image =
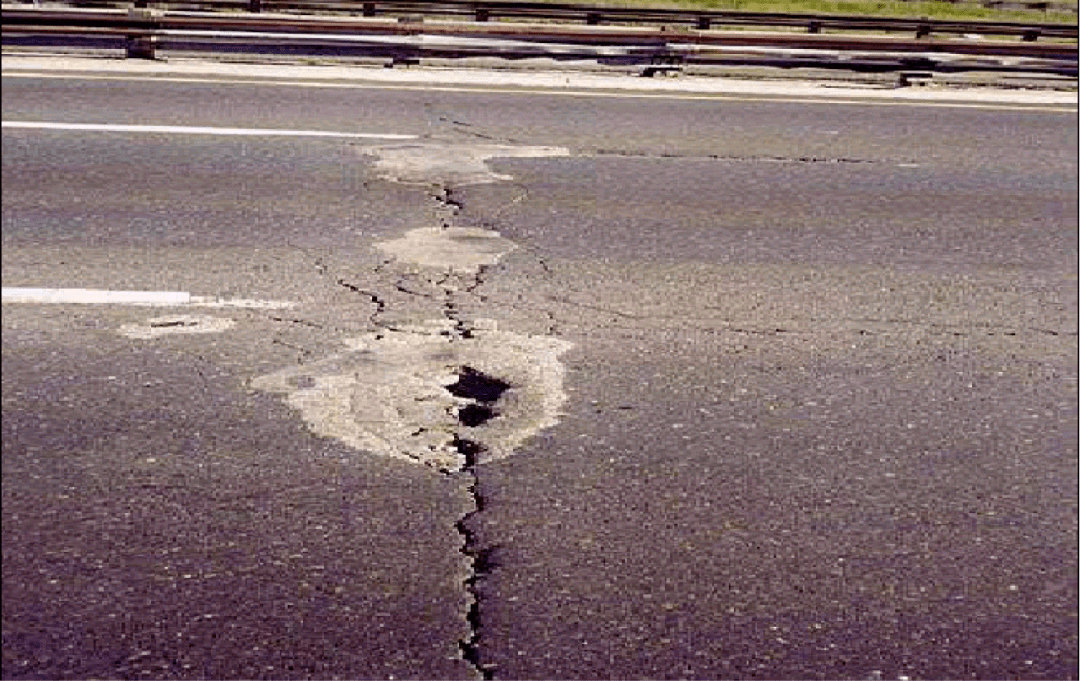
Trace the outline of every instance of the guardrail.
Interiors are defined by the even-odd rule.
[[[611,24],[630,24],[688,26],[700,30],[727,27],[802,29],[811,34],[826,31],[878,31],[913,34],[919,38],[937,34],[996,36],[1017,36],[1028,42],[1042,38],[1077,39],[1077,25],[1039,22],[962,21],[838,15],[812,15],[789,13],[763,13],[717,10],[712,11],[637,7],[610,7],[572,3],[498,0],[360,0],[356,2],[342,2],[338,0],[219,0],[175,1],[135,0],[135,7],[204,11],[211,10],[241,10],[253,13],[286,11],[313,14],[335,13],[365,16],[424,15],[466,17],[482,23],[496,19],[518,19],[580,23],[588,25]],[[98,0],[77,0],[69,6],[80,7],[129,5]]]
[[[1052,0],[944,0],[955,5],[971,5],[991,9],[1024,11],[1045,14],[1051,12],[1078,14],[1077,2],[1056,2]],[[222,6],[241,7],[257,13],[263,7],[281,7],[292,4],[297,9],[325,7],[327,11],[352,13],[361,2],[354,2],[303,0],[291,3],[278,0],[235,0],[231,2],[227,1],[215,3]],[[121,4],[114,0],[72,0],[71,5],[85,7],[115,7]],[[184,2],[176,3],[168,3],[172,8],[179,8]],[[921,2],[925,0],[899,0],[903,2]],[[598,9],[604,11],[606,7],[589,7],[593,10]],[[195,2],[205,7],[211,3]],[[150,0],[150,4],[164,4],[154,2]],[[483,5],[482,1],[474,4]]]
[[[402,20],[372,18],[188,12],[142,8],[125,10],[45,9],[5,7],[2,12],[3,38],[68,38],[122,47],[129,57],[154,58],[157,49],[304,53],[390,57],[396,62],[428,57],[496,56],[511,59],[541,56],[648,65],[646,75],[691,64],[769,63],[786,66],[819,66],[857,70],[1024,70],[1077,76],[1077,46],[1075,42],[1021,40],[1028,35],[1009,24],[979,24],[984,34],[1004,30],[1005,40],[941,39],[920,31],[908,39],[885,35],[734,31],[658,28],[600,29],[554,24],[530,24],[491,22],[424,22],[418,15]],[[932,30],[972,32],[973,25],[939,21]],[[1055,37],[1075,40],[1076,27],[1056,26]],[[394,2],[393,6],[419,6],[419,2]],[[784,21],[788,15],[770,15],[770,21]],[[881,31],[884,24],[898,31],[896,23],[874,24]],[[465,7],[473,3],[460,2],[453,7]]]

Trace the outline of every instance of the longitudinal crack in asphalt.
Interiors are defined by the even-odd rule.
[[[494,679],[494,667],[483,663],[480,652],[481,621],[479,584],[496,566],[492,559],[494,548],[477,546],[476,535],[470,525],[470,521],[485,510],[485,500],[481,490],[477,469],[477,456],[483,448],[473,441],[455,437],[454,444],[466,459],[461,474],[469,477],[468,489],[473,501],[473,508],[455,523],[455,528],[464,541],[460,552],[470,560],[470,575],[463,580],[463,586],[469,597],[469,602],[466,613],[466,620],[469,626],[469,633],[459,641],[458,645],[464,660],[474,667],[483,679]]]
[[[878,163],[874,160],[845,157],[756,155],[758,156],[710,154],[698,154],[678,152],[651,152],[611,149],[596,149],[592,152],[598,156],[613,156],[629,158],[649,158],[746,162],[777,163],[806,164],[867,164]]]
[[[338,353],[262,376],[252,386],[279,394],[298,411],[315,434],[336,439],[361,451],[425,464],[446,475],[463,478],[472,507],[454,523],[470,571],[461,584],[470,603],[464,615],[469,631],[458,641],[461,657],[485,679],[494,678],[494,668],[483,663],[480,647],[482,629],[480,581],[494,569],[493,547],[480,545],[472,524],[486,506],[479,473],[480,465],[509,456],[534,434],[557,423],[566,396],[561,385],[564,371],[558,357],[571,345],[551,335],[526,335],[499,329],[494,320],[478,318],[469,312],[486,299],[477,292],[483,285],[486,271],[517,246],[486,224],[482,227],[459,227],[465,204],[455,188],[469,184],[511,181],[513,177],[494,172],[486,162],[493,157],[543,157],[568,155],[567,149],[486,143],[463,144],[428,141],[365,148],[376,160],[374,169],[380,179],[419,188],[435,204],[426,224],[374,245],[387,256],[372,273],[388,282],[384,292],[332,274],[320,260],[315,263],[320,274],[331,277],[335,284],[368,299],[374,307],[370,315],[371,332],[343,340],[345,348]]]
[[[475,532],[471,529],[470,520],[485,509],[484,497],[481,491],[477,467],[479,455],[484,451],[483,445],[455,433],[452,444],[465,458],[459,474],[469,477],[467,488],[473,502],[473,508],[455,523],[455,528],[462,537],[461,553],[470,560],[470,574],[463,581],[463,587],[469,595],[469,603],[466,613],[469,633],[458,642],[462,657],[478,671],[483,679],[494,679],[494,668],[482,661],[480,650],[481,620],[479,582],[489,574],[494,567],[492,559],[493,547],[479,547]],[[477,401],[458,410],[458,419],[466,427],[478,427],[498,414],[490,405],[498,400],[510,387],[507,383],[466,366],[460,369],[457,381],[446,386],[447,391],[458,397]]]

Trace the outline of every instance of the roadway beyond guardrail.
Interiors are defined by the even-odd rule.
[[[591,26],[481,21],[424,21],[422,16],[408,15],[394,19],[370,17],[372,1],[353,6],[360,16],[344,17],[161,10],[147,7],[122,10],[52,9],[5,5],[2,10],[3,39],[8,44],[97,46],[124,49],[128,57],[154,58],[160,50],[270,53],[379,57],[407,63],[426,57],[453,58],[487,56],[515,59],[542,57],[643,65],[645,76],[694,64],[767,64],[790,67],[809,66],[868,71],[1028,71],[1077,77],[1077,26],[1004,24],[989,22],[918,22],[889,19],[820,17],[786,15],[754,15],[754,19],[788,31],[766,33],[741,30],[717,30],[711,19],[722,14],[729,23],[737,13],[706,13],[669,10],[632,10],[671,20],[656,27]],[[536,8],[540,3],[442,1],[433,5],[410,0],[381,3],[396,8],[436,7],[436,12],[520,7]],[[904,38],[884,33],[822,33],[823,28],[869,31],[911,31],[915,36]],[[805,33],[792,32],[795,20],[810,22]],[[934,34],[963,33],[963,38],[938,38]],[[702,13],[710,16],[709,28],[703,28]],[[556,13],[572,6],[555,4]],[[1035,37],[1055,38],[1036,42]]]

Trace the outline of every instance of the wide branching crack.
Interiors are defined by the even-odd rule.
[[[461,553],[469,560],[470,570],[462,584],[470,601],[465,616],[470,631],[458,642],[462,657],[485,679],[493,678],[493,669],[482,662],[480,651],[481,628],[479,583],[494,567],[492,548],[479,546],[471,521],[484,510],[485,502],[478,474],[478,466],[487,450],[477,429],[500,416],[499,399],[513,386],[508,382],[468,365],[455,368],[456,381],[444,386],[455,403],[448,411],[457,420],[457,427],[440,426],[431,446],[444,446],[457,453],[460,464],[455,467],[439,465],[438,469],[445,474],[462,477],[472,501],[472,508],[456,521],[455,528],[462,538]],[[476,291],[483,285],[484,266],[465,271],[413,267],[395,260],[380,263],[373,273],[387,282],[386,293],[355,284],[343,277],[334,277],[335,284],[368,299],[374,307],[369,318],[371,326],[383,332],[432,334],[432,329],[390,322],[394,304],[410,299],[435,312],[448,323],[438,333],[451,342],[464,342],[475,338],[475,324],[462,309],[463,297],[483,299]],[[433,203],[433,222],[440,230],[452,230],[466,207],[449,183],[428,186],[428,194]],[[434,434],[422,423],[412,435],[419,438],[430,437]],[[436,444],[442,436],[448,438],[443,445]]]
[[[477,537],[471,526],[471,520],[485,510],[485,498],[481,489],[476,467],[478,455],[483,451],[482,447],[473,441],[455,437],[454,444],[463,455],[466,462],[459,474],[469,478],[468,489],[473,501],[473,508],[455,523],[456,530],[463,538],[462,552],[470,561],[470,574],[462,583],[470,599],[465,618],[469,626],[469,633],[458,642],[463,659],[475,668],[483,679],[494,679],[494,667],[483,662],[480,650],[481,621],[479,583],[497,567],[494,558],[495,547],[482,547],[477,545]]]
[[[457,297],[461,293],[477,297],[475,292],[483,283],[482,277],[486,268],[481,265],[473,272],[457,272],[452,270],[445,272],[442,278],[433,284],[440,289],[441,307],[440,312],[444,318],[451,322],[456,336],[465,339],[473,338],[473,325],[461,312]],[[432,196],[437,203],[437,218],[442,229],[452,228],[456,219],[464,209],[464,203],[456,197],[454,189],[447,183],[438,186]]]
[[[466,614],[470,632],[458,642],[462,657],[485,679],[494,679],[494,668],[484,664],[480,649],[482,627],[480,582],[494,567],[490,549],[478,545],[476,533],[471,529],[470,521],[485,510],[485,503],[478,472],[479,458],[484,451],[482,444],[458,431],[451,443],[465,460],[458,474],[468,478],[467,489],[472,498],[473,508],[454,524],[463,540],[461,551],[471,562],[471,572],[463,581],[463,586],[469,597],[469,604]],[[462,366],[458,372],[458,379],[445,389],[456,397],[470,401],[458,409],[457,418],[465,429],[475,428],[498,416],[496,404],[504,393],[511,388],[509,383],[468,366]],[[483,283],[482,276],[485,268],[481,266],[472,275],[449,272],[437,283],[442,293],[441,314],[451,322],[457,337],[464,340],[473,338],[474,326],[461,312],[455,298],[459,292],[472,296]],[[449,185],[442,185],[433,197],[438,204],[437,216],[443,229],[450,229],[465,208]]]
[[[458,642],[462,655],[485,679],[494,679],[494,667],[483,663],[480,652],[481,614],[481,596],[478,585],[496,566],[494,559],[495,547],[485,547],[478,544],[477,538],[470,521],[485,510],[485,500],[478,474],[479,459],[485,451],[484,445],[460,432],[453,435],[452,445],[463,457],[464,463],[457,475],[468,477],[467,488],[472,498],[473,508],[458,520],[455,527],[463,539],[461,552],[470,559],[471,571],[463,584],[470,598],[466,619],[470,627],[469,633]],[[457,372],[457,381],[444,387],[450,394],[470,402],[458,409],[457,418],[466,429],[478,427],[499,415],[497,404],[500,399],[512,386],[507,382],[469,366],[461,366]]]

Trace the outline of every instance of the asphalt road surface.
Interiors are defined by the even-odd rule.
[[[3,678],[482,678],[607,679],[724,678],[1077,678],[1077,124],[1074,104],[880,99],[884,95],[688,94],[411,85],[262,78],[253,70],[201,76],[50,69],[20,70],[5,57],[3,88]],[[141,304],[119,301],[108,291],[141,291]]]

